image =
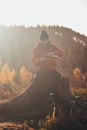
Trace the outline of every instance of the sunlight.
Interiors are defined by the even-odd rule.
[[[86,4],[84,4],[84,2],[73,0],[74,1],[66,0],[68,1],[58,0],[43,0],[45,1],[38,0],[34,1],[36,0],[0,0],[0,25],[4,25],[8,26],[13,25],[20,25],[31,26],[35,26],[39,24],[40,25],[54,25],[65,26],[73,29],[77,31],[82,33],[87,34],[87,29],[85,28],[86,26],[87,20],[87,16],[86,12],[87,12]]]
[[[25,0],[25,1],[18,0],[20,1],[14,0],[6,0],[8,1],[4,0],[0,0],[0,24],[10,26],[8,25],[13,25],[17,24],[18,25],[23,24],[27,24],[29,20],[31,17],[31,15],[34,15],[31,9],[31,7],[33,4],[30,0],[30,4],[29,2],[28,4],[29,1]]]

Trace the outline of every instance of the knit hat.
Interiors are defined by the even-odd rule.
[[[40,38],[41,41],[45,39],[48,40],[49,38],[49,37],[46,31],[41,31]]]

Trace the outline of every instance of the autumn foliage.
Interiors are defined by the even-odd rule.
[[[1,69],[0,74],[0,82],[1,84],[5,84],[9,82],[13,82],[14,80],[15,74],[15,70],[13,69],[11,70],[7,64],[4,64]]]
[[[83,73],[80,68],[76,67],[73,72],[73,83],[74,81],[73,86],[70,87],[71,93],[76,96],[80,96],[81,99],[87,99],[87,72]]]
[[[25,67],[21,67],[20,70],[20,78],[23,85],[25,85],[26,84],[27,86],[32,78],[32,73],[28,71]]]
[[[20,71],[18,75],[17,74],[15,69],[11,69],[8,64],[4,63],[6,64],[3,64],[0,68],[0,99],[3,100],[9,99],[15,96],[29,86],[29,84],[32,78],[32,73],[25,68],[26,67],[22,67],[21,66]]]

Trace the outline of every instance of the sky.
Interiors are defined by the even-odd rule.
[[[75,31],[85,35],[87,36],[87,0],[0,0],[0,25],[4,25],[8,26],[17,25],[34,26],[41,25],[57,25],[67,27]]]

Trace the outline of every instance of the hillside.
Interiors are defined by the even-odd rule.
[[[56,26],[39,26],[39,25],[36,27],[30,27],[26,28],[23,26],[11,26],[13,27],[0,26],[0,53],[1,61],[0,65],[4,64],[2,63],[7,63],[10,67],[16,69],[17,72],[19,72],[20,67],[24,66],[25,67],[32,72],[35,72],[35,68],[33,64],[32,63],[32,58],[31,60],[32,55],[32,51],[34,47],[35,47],[39,40],[40,31],[42,30],[46,30],[48,33],[50,37],[50,40],[52,40],[54,44],[55,44],[61,48],[64,52],[64,56],[59,60],[58,67],[58,71],[64,75],[64,76],[71,77],[73,76],[73,72],[76,67],[80,68],[83,73],[85,73],[87,70],[87,37],[68,28]]]

